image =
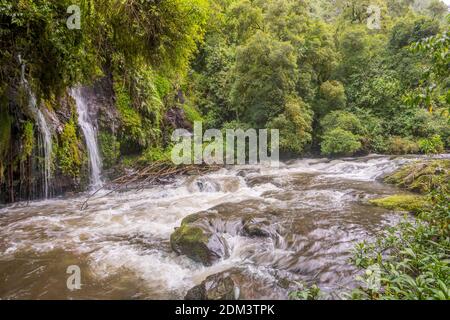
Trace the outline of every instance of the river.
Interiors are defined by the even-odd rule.
[[[252,288],[252,283],[248,283],[247,296],[253,299],[286,299],[290,291],[279,286],[280,279],[316,283],[326,292],[339,292],[354,285],[355,270],[349,262],[352,246],[363,240],[369,240],[382,230],[402,218],[403,214],[368,205],[367,199],[399,193],[399,189],[382,183],[378,178],[417,158],[405,157],[368,156],[370,157],[335,160],[319,159],[292,160],[282,164],[280,168],[250,167],[235,167],[196,177],[181,177],[169,185],[155,186],[139,192],[133,191],[111,194],[91,200],[86,210],[79,211],[87,195],[11,205],[0,209],[0,299],[182,299],[188,290],[202,281],[208,276],[235,267],[258,283],[258,288]],[[171,234],[185,216],[210,209],[226,218],[222,224],[215,222],[210,227],[220,229],[229,246],[230,256],[208,267],[202,265],[172,251],[169,238]],[[271,218],[267,229],[271,237],[247,237],[233,230],[232,219],[241,219],[249,215]],[[69,265],[78,265],[81,270],[82,290],[69,291],[66,285],[67,275],[66,270]]]

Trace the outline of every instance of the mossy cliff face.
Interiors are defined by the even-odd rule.
[[[22,89],[15,91],[12,87],[3,92],[0,116],[0,188],[2,192],[0,202],[9,202],[39,199],[43,197],[42,189],[43,183],[43,168],[44,164],[42,144],[38,143],[42,138],[42,130],[37,123],[36,115],[31,111],[29,98],[25,97]],[[51,134],[52,153],[50,167],[49,196],[61,195],[67,191],[81,191],[84,187],[83,182],[88,168],[85,159],[85,153],[80,131],[77,125],[77,117],[75,104],[66,92],[59,96],[54,96],[46,98],[36,94],[37,107],[41,112]]]

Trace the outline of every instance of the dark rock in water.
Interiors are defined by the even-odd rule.
[[[209,266],[218,260],[229,256],[228,246],[224,238],[217,233],[211,232],[193,224],[183,223],[171,236],[170,240],[172,249],[179,254],[184,254],[195,261],[203,263],[205,266]]]
[[[261,171],[261,169],[241,169],[243,170],[239,170],[236,175],[240,177],[246,177],[250,174],[259,174]]]
[[[216,274],[210,276],[198,286],[194,287],[188,291],[185,297],[186,300],[235,300],[239,298],[239,290],[230,272],[226,272],[222,273]]]
[[[274,279],[261,277],[242,268],[233,268],[222,272],[208,276],[202,283],[189,290],[185,296],[185,300],[242,300],[265,299],[287,299],[289,291],[297,289],[292,281],[285,279],[278,279],[275,275]]]
[[[268,219],[264,218],[256,218],[252,217],[243,222],[243,234],[244,236],[253,237],[266,237],[266,238],[271,236],[270,222]]]

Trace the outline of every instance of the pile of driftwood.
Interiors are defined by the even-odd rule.
[[[223,166],[215,165],[209,165],[205,164],[197,165],[175,165],[171,162],[165,161],[159,161],[147,166],[143,166],[132,170],[128,170],[126,174],[120,176],[105,184],[94,192],[86,199],[81,208],[81,210],[85,209],[90,201],[97,195],[96,199],[108,196],[112,193],[130,190],[140,191],[151,185],[170,182],[178,176],[185,175],[198,175],[219,170]],[[103,190],[108,190],[108,193],[99,193]]]

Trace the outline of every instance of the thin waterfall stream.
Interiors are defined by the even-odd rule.
[[[43,193],[46,200],[50,194],[50,185],[52,173],[51,174],[52,156],[52,134],[50,128],[44,115],[37,105],[37,101],[36,97],[31,88],[25,76],[25,65],[22,61],[19,55],[19,60],[21,63],[21,82],[28,96],[28,106],[30,111],[34,117],[36,121],[40,135],[44,158],[43,182]]]
[[[75,100],[78,113],[78,123],[82,130],[84,135],[88,152],[90,164],[90,183],[92,189],[99,189],[102,185],[101,175],[102,165],[97,139],[97,132],[95,127],[94,122],[89,113],[88,105],[84,96],[83,95],[82,88],[76,88],[72,89],[70,93],[74,100]]]

